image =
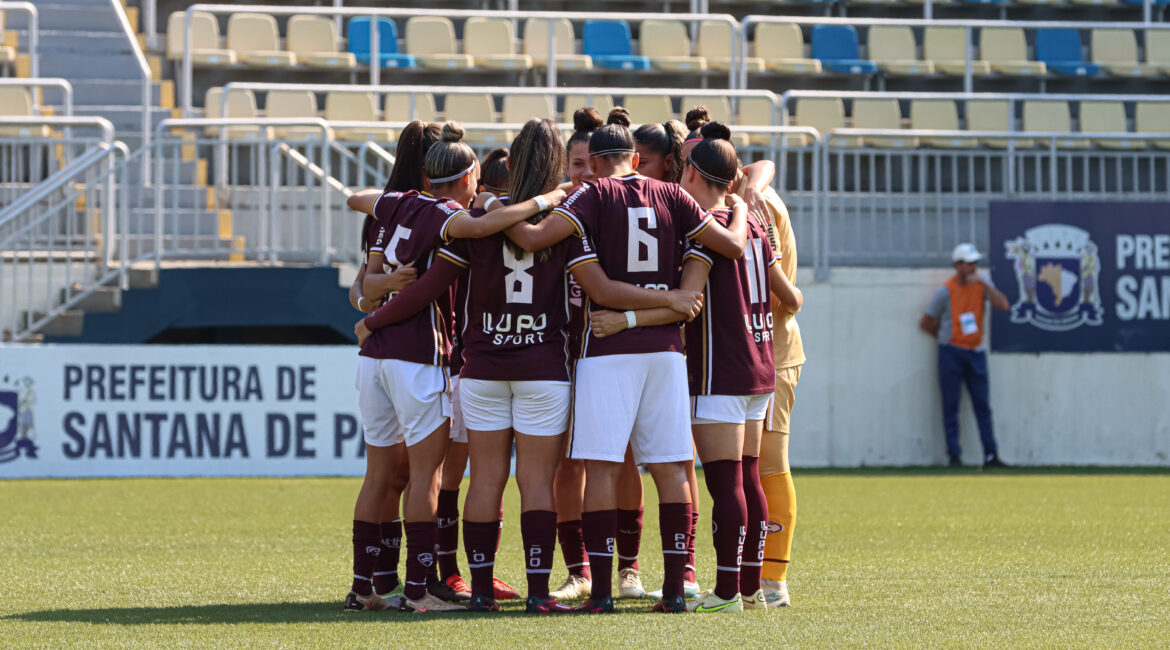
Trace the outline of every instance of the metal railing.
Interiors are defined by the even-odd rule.
[[[0,117],[0,211],[18,199],[22,194],[47,178],[82,153],[100,143],[113,144],[113,127],[105,119],[77,118],[70,116],[56,116],[50,117],[30,116],[26,117]]]
[[[1009,105],[1009,115],[1014,120],[1016,109],[1025,102],[1084,102],[1161,103],[1170,102],[1170,95],[1124,94],[1087,94],[1051,93],[978,93],[956,92],[909,92],[887,91],[832,91],[792,90],[784,92],[780,97],[781,116],[785,124],[795,109],[795,101],[804,98],[839,98],[843,100],[895,99],[902,101],[933,100],[947,100],[961,102],[986,101],[1007,101]]]
[[[63,114],[68,117],[73,115],[73,102],[74,92],[72,86],[65,78],[0,78],[0,87],[44,88],[52,88],[60,91]],[[38,96],[34,93],[34,112],[43,105],[38,103]],[[56,106],[45,101],[44,106]]]
[[[153,75],[150,67],[140,46],[137,34],[130,24],[121,0],[110,0],[111,4],[137,64],[141,78],[141,136],[143,145],[149,147],[151,135],[151,118],[152,98],[151,94]],[[143,182],[150,183],[149,171],[151,165],[147,164],[144,168],[147,172]]]
[[[0,11],[26,13],[28,18],[28,52],[30,60],[30,78],[39,78],[40,56],[39,47],[39,14],[33,2],[0,2]]]
[[[513,20],[544,19],[548,21],[549,47],[546,69],[546,84],[550,89],[555,87],[557,74],[555,20],[566,19],[574,23],[600,19],[598,13],[588,12],[507,11],[323,7],[290,7],[258,5],[195,4],[187,8],[184,19],[184,50],[182,64],[182,107],[185,115],[189,115],[192,107],[193,63],[191,57],[190,27],[192,15],[198,11],[216,14],[229,14],[247,12],[265,13],[273,16],[316,15],[335,17],[370,17],[370,63],[368,67],[372,85],[379,85],[381,72],[379,36],[376,17],[396,17],[407,18],[417,16],[441,17],[455,19],[482,17]],[[696,23],[700,21],[717,21],[727,23],[733,31],[729,53],[731,61],[728,72],[728,88],[735,88],[739,51],[736,44],[740,36],[740,23],[728,14],[679,13],[670,15],[671,19]],[[656,13],[637,13],[613,12],[603,14],[602,19],[636,21],[661,19],[663,15]],[[698,39],[691,37],[692,48]]]

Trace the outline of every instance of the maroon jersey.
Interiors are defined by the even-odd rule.
[[[651,289],[669,290],[677,288],[680,280],[685,241],[699,235],[712,221],[691,197],[676,185],[632,174],[622,177],[612,177],[586,182],[553,211],[572,222],[578,237],[571,238],[570,269],[584,263],[599,262],[609,278]],[[586,324],[579,353],[581,357],[673,351],[683,352],[682,341],[678,326],[670,325],[632,328],[602,339],[596,338]],[[587,300],[587,309],[606,307]]]
[[[447,229],[456,216],[468,212],[455,202],[411,190],[407,192],[388,192],[379,197],[374,207],[375,225],[371,228],[368,245],[370,265],[382,263],[392,269],[413,262],[420,278],[433,262],[439,245],[447,241]],[[445,365],[448,359],[451,311],[450,293],[445,295],[407,320],[374,331],[361,349],[360,355],[381,359],[395,359],[430,365]]]
[[[461,239],[440,248],[439,256],[468,270],[461,282],[466,285],[463,302],[457,306],[462,322],[463,367],[460,373],[461,378],[514,381],[535,380],[570,381],[569,354],[565,328],[569,317],[565,268],[569,242],[561,242],[541,253],[514,254],[505,235],[498,234],[480,239]]]
[[[685,331],[690,394],[695,395],[755,395],[772,393],[775,387],[775,372],[772,341],[773,327],[768,269],[779,262],[770,245],[765,229],[754,219],[747,220],[747,238],[743,257],[733,260],[727,259],[693,241],[686,254],[687,259],[698,259],[709,265],[710,271],[705,289],[704,305],[699,317],[686,325]],[[716,208],[709,213],[725,227],[731,218],[727,208]]]

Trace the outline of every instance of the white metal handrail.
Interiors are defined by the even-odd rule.
[[[74,101],[74,92],[72,86],[66,79],[60,78],[0,78],[0,87],[49,88],[55,88],[61,91],[63,110],[66,117],[73,115]]]
[[[112,145],[114,141],[114,128],[111,122],[104,118],[93,116],[40,116],[20,117],[0,116],[0,126],[37,126],[60,127],[87,127],[99,129],[102,134],[102,141]]]
[[[110,0],[112,6],[124,35],[129,42],[130,49],[135,58],[141,77],[141,134],[143,145],[149,145],[151,136],[150,121],[152,102],[151,91],[153,78],[151,69],[142,50],[136,33],[130,24],[121,0]],[[144,179],[145,183],[150,184],[150,165],[146,164],[143,169],[147,171]]]
[[[548,20],[549,44],[546,84],[551,88],[556,86],[555,20],[567,19],[574,23],[592,20],[623,20],[634,21],[663,19],[660,13],[610,12],[601,15],[591,12],[508,11],[376,8],[319,7],[289,7],[262,5],[194,4],[186,9],[184,19],[183,85],[182,106],[185,115],[191,114],[193,63],[191,57],[190,25],[193,14],[198,11],[216,14],[229,14],[247,12],[265,13],[271,15],[318,15],[338,17],[370,17],[370,80],[373,85],[379,85],[381,72],[379,38],[376,17],[403,17],[424,16],[460,19],[483,17],[518,20],[534,18]],[[741,29],[740,22],[728,14],[681,13],[669,15],[673,19],[683,21],[715,21],[727,23],[733,32],[729,50],[728,88],[735,88],[738,51],[735,45]]]
[[[30,78],[39,78],[39,14],[33,2],[0,2],[0,11],[7,11],[22,12],[28,14],[28,29],[29,33],[28,50],[30,58]]]

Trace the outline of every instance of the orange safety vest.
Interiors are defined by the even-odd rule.
[[[982,346],[984,315],[984,295],[985,289],[982,283],[973,283],[963,286],[959,285],[957,276],[953,276],[945,284],[949,294],[951,313],[951,326],[952,330],[950,344],[963,348],[973,350]]]

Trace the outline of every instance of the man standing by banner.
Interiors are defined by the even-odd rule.
[[[1005,295],[993,286],[990,280],[978,273],[977,263],[982,257],[973,244],[961,243],[954,248],[952,258],[956,273],[936,291],[920,321],[920,328],[939,340],[938,362],[939,382],[942,394],[943,420],[950,467],[961,467],[958,413],[962,384],[966,383],[976,417],[984,453],[984,469],[1007,467],[999,458],[991,418],[986,350],[983,343],[984,325],[984,305],[989,302],[997,311],[1009,310],[1009,302]]]

